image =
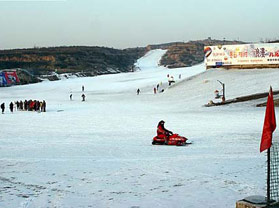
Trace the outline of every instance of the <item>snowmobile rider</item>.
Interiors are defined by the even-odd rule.
[[[158,124],[157,129],[157,137],[160,138],[165,139],[165,141],[167,141],[169,137],[169,136],[173,134],[173,132],[166,129],[164,126],[165,121],[161,120]]]

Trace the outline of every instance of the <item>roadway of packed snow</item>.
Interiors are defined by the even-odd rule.
[[[142,70],[135,72],[84,78],[76,78],[52,82],[45,82],[23,86],[0,88],[0,102],[6,102],[6,112],[0,115],[0,207],[15,208],[62,207],[111,207],[115,208],[162,207],[189,207],[193,208],[206,207],[233,208],[237,200],[252,195],[265,195],[265,153],[259,153],[259,148],[265,108],[255,108],[257,101],[253,101],[209,108],[202,106],[214,98],[214,91],[222,89],[219,80],[225,83],[227,99],[259,92],[267,92],[272,84],[274,91],[279,89],[279,69],[231,70],[214,69],[206,71],[203,64],[188,68],[168,69],[158,66],[158,62],[165,51],[155,49],[139,60],[136,65]],[[162,119],[166,121],[166,128],[189,138],[194,144],[182,147],[170,146],[152,146],[151,142],[156,133],[157,123]],[[19,111],[9,113],[8,104],[12,101],[34,99],[47,100],[47,113]],[[167,74],[174,76],[176,83],[169,88],[167,84]],[[153,94],[153,88],[162,82],[159,90],[165,89],[163,93]],[[86,102],[81,102],[82,84],[85,88]],[[140,95],[135,94],[138,88],[142,91]],[[68,99],[71,92],[74,100]],[[275,140],[278,140],[278,133],[275,133]]]

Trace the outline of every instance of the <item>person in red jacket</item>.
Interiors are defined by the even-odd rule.
[[[157,130],[157,137],[159,138],[163,138],[167,141],[169,137],[169,136],[173,134],[173,132],[168,130],[164,127],[164,123],[166,123],[162,120],[158,123]]]

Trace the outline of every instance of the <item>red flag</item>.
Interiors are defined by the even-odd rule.
[[[266,108],[265,118],[264,123],[262,135],[260,148],[260,152],[270,148],[272,143],[272,134],[276,127],[276,122],[274,106],[273,95],[272,88],[270,87]]]

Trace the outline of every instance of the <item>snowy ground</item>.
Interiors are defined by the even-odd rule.
[[[271,84],[274,90],[279,90],[279,69],[257,70],[226,70],[214,69],[206,71],[204,65],[198,65],[190,68],[168,69],[157,66],[160,58],[165,51],[155,49],[136,63],[142,70],[136,72],[101,76],[90,78],[80,78],[5,88],[0,88],[0,102],[6,102],[6,113],[0,116],[1,133],[0,138],[0,207],[7,208],[70,207],[111,207],[115,208],[172,207],[189,207],[194,208],[205,207],[234,208],[236,201],[249,195],[265,195],[265,153],[259,154],[259,148],[265,108],[255,108],[255,101],[208,108],[202,106],[214,98],[214,90],[222,88],[217,79],[226,84],[226,99],[239,96],[268,91]],[[155,135],[158,121],[164,119],[167,128],[188,138],[193,141],[192,145],[183,147],[169,146],[151,146],[151,140]],[[47,100],[47,113],[17,112],[12,113],[8,112],[8,104],[12,101],[31,99]],[[160,81],[165,91],[155,95],[152,90]],[[167,83],[167,74],[174,76],[176,84],[168,88]],[[81,85],[85,85],[86,102],[81,102]],[[69,100],[69,94],[73,92],[73,101]],[[141,89],[140,95],[136,95],[137,88]],[[275,140],[278,140],[278,133],[275,133]],[[180,73],[183,79],[177,79]]]

